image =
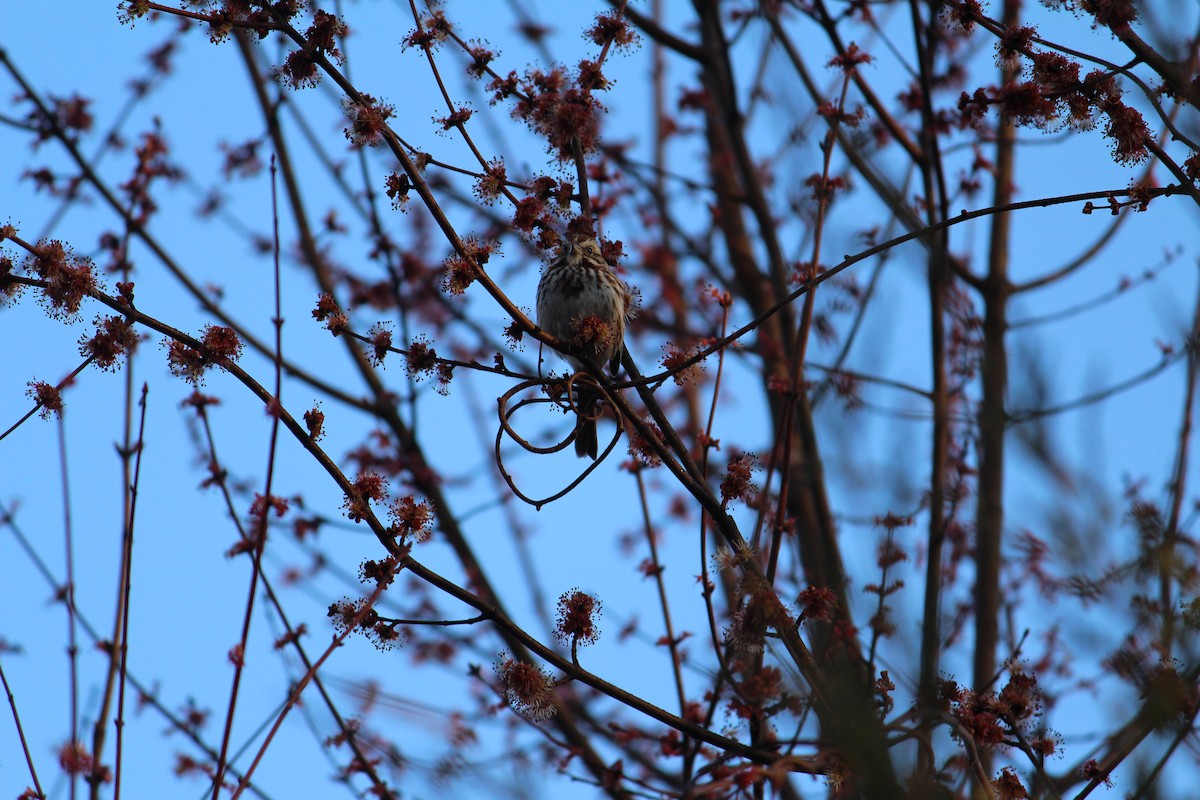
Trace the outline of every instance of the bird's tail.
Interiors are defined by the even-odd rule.
[[[580,387],[577,402],[578,413],[576,418],[575,437],[575,452],[578,457],[588,457],[595,461],[598,454],[598,442],[597,423],[594,417],[599,398],[593,391]]]

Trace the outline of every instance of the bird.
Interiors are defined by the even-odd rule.
[[[558,255],[544,267],[537,290],[537,324],[574,351],[562,354],[577,372],[585,368],[580,354],[599,367],[606,365],[611,375],[616,375],[624,347],[624,332],[631,308],[631,291],[604,258],[600,245],[594,237],[566,241]],[[595,390],[580,385],[576,403],[575,452],[580,457],[597,458],[598,446],[595,406],[600,398]]]

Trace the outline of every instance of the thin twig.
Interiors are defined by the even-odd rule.
[[[148,384],[143,383],[139,404],[141,410],[132,483],[128,486],[128,519],[123,538],[121,574],[123,579],[120,621],[121,625],[119,644],[113,642],[114,660],[119,661],[119,682],[117,715],[115,720],[116,738],[114,800],[119,800],[120,796],[123,759],[123,743],[125,699],[127,680],[128,641],[132,576],[132,561],[134,534],[134,525],[140,482],[140,474],[144,444]]]
[[[3,668],[3,659],[0,659],[0,682],[3,686],[13,716],[14,722],[26,761],[39,800],[46,800],[47,796],[41,787],[33,760],[28,745],[15,701],[14,695],[8,683]]]

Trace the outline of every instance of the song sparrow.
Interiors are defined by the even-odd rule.
[[[601,368],[607,363],[610,374],[616,375],[623,349],[623,335],[630,308],[630,291],[605,260],[596,239],[587,238],[573,242],[568,240],[558,256],[545,267],[537,290],[537,318],[539,326]],[[577,416],[575,432],[575,452],[580,457],[597,458],[598,445],[594,407],[599,398],[596,392],[580,385],[575,406],[581,413]],[[577,372],[583,368],[583,361],[568,352],[565,356]]]

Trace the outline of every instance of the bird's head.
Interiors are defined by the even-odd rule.
[[[604,261],[602,250],[597,240],[591,237],[566,240],[563,246],[563,254],[567,257],[581,260]]]

